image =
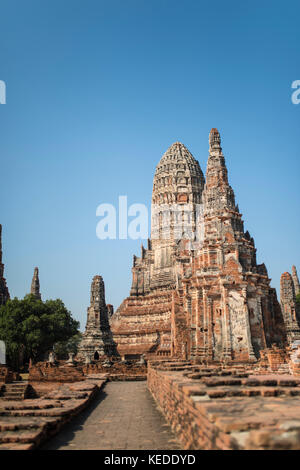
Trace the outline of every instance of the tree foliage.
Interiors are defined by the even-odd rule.
[[[67,359],[68,357],[68,353],[72,353],[77,354],[78,348],[78,346],[82,338],[82,333],[79,332],[73,336],[66,341],[62,341],[55,343],[54,348],[55,353],[58,359]]]
[[[7,362],[15,368],[18,368],[22,362],[28,362],[31,357],[34,360],[42,359],[45,353],[52,349],[54,344],[61,341],[66,341],[73,336],[78,333],[79,323],[72,318],[71,314],[60,299],[43,301],[37,299],[32,295],[28,295],[20,300],[16,298],[8,301],[5,305],[0,307],[0,338],[6,343],[7,358]]]

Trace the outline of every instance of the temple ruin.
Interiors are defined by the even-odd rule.
[[[98,275],[93,278],[91,286],[90,305],[87,310],[87,319],[86,328],[78,350],[77,359],[86,361],[88,362],[94,359],[98,359],[103,356],[112,356],[116,354],[114,343],[110,329],[108,314],[108,309],[105,300],[105,288],[103,278]]]
[[[4,277],[4,265],[2,262],[2,226],[0,223],[0,305],[4,305],[10,297],[7,285],[6,286],[6,281]]]
[[[288,341],[291,346],[294,341],[300,340],[300,314],[298,306],[297,308],[296,297],[297,293],[299,293],[299,281],[296,269],[294,265],[292,268],[292,276],[290,273],[286,272],[281,275],[280,284],[280,298],[281,308],[285,325],[286,332]]]
[[[34,273],[31,285],[31,293],[37,300],[41,300],[40,286],[39,277],[39,271],[38,267],[35,267],[34,269]]]
[[[275,291],[272,287],[265,264],[257,264],[255,241],[246,230],[232,189],[228,181],[227,169],[221,146],[221,138],[217,129],[212,129],[209,136],[209,154],[205,179],[199,163],[182,143],[176,142],[164,154],[156,168],[153,185],[151,216],[151,236],[146,249],[142,245],[140,257],[133,256],[132,285],[129,297],[124,300],[112,318],[112,331],[120,355],[124,358],[136,358],[143,354],[150,358],[165,356],[208,361],[256,361],[261,351],[273,344],[285,345],[289,335],[286,317],[291,316],[289,328],[296,332],[295,315],[284,299],[279,305]],[[299,289],[296,272],[293,267],[293,276],[281,296],[291,295],[289,289]],[[178,231],[178,218],[187,216],[183,232]]]

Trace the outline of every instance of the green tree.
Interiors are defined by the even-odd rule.
[[[54,348],[55,353],[59,360],[60,359],[67,359],[68,357],[68,353],[71,352],[75,354],[77,354],[78,348],[78,346],[82,338],[82,333],[79,332],[66,341],[62,341],[55,343]]]
[[[79,323],[72,318],[71,314],[66,308],[60,299],[54,300],[42,301],[37,299],[32,295],[27,295],[21,300],[15,298],[9,301],[4,305],[0,307],[0,338],[5,342],[6,346],[8,363],[13,367],[17,369],[24,362],[28,362],[30,357],[35,361],[43,358],[44,354],[48,351],[52,349],[54,344],[61,341],[66,341],[73,336],[78,333]]]
[[[300,306],[300,291],[296,296],[296,302],[299,308]]]

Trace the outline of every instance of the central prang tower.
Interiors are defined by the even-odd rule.
[[[185,249],[191,240],[183,240],[183,234],[178,232],[178,225],[182,228],[184,224],[178,224],[178,219],[183,217],[183,207],[188,215],[188,222],[185,221],[184,230],[192,231],[196,229],[197,208],[200,204],[204,183],[203,173],[198,162],[184,145],[176,141],[165,153],[156,167],[153,183],[151,214],[151,237],[148,241],[147,249],[141,246],[141,257],[133,257],[132,278],[132,285],[129,296],[121,305],[113,316],[112,329],[119,353],[124,358],[137,358],[144,353],[162,356],[168,356],[171,352],[171,326],[172,294],[179,282],[178,275],[182,254],[186,263]]]
[[[165,152],[156,168],[153,184],[151,211],[151,238],[148,242],[147,250],[142,245],[140,258],[134,256],[132,272],[133,277],[130,295],[137,296],[160,290],[171,289],[176,285],[176,279],[175,258],[181,246],[181,239],[190,239],[190,234],[196,230],[197,207],[201,204],[201,197],[204,185],[204,176],[199,163],[182,143],[176,142]],[[187,216],[189,220],[182,220]],[[183,230],[189,233],[184,234]]]
[[[197,358],[204,361],[256,361],[260,350],[285,340],[285,333],[282,314],[274,289],[270,288],[270,281],[265,264],[257,264],[254,240],[244,228],[241,214],[235,200],[234,192],[228,181],[228,175],[218,130],[213,127],[209,136],[209,154],[205,181],[199,164],[183,144],[175,142],[162,157],[156,169],[153,186],[151,222],[151,238],[146,249],[142,246],[141,257],[134,256],[132,272],[132,285],[129,297],[125,299],[113,317],[112,330],[120,356],[133,359],[145,353],[148,357],[167,356],[186,358]],[[188,214],[183,226],[180,220]]]

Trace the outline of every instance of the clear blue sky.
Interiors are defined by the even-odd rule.
[[[231,183],[248,229],[255,240],[258,251],[258,261],[266,263],[273,286],[278,288],[280,275],[294,264],[300,269],[299,242],[299,140],[300,106],[291,103],[291,82],[300,78],[299,57],[299,2],[256,1],[96,0],[1,0],[0,77],[7,84],[7,105],[0,105],[1,211],[5,272],[11,296],[23,297],[29,290],[34,266],[39,266],[42,298],[61,298],[84,328],[91,278],[100,273],[105,279],[107,301],[117,306],[128,294],[131,282],[132,255],[140,250],[140,240],[102,241],[96,238],[96,207],[103,202],[116,203],[119,195],[127,195],[129,204],[137,202],[150,204],[154,169],[162,154],[176,140],[182,141],[199,161],[205,172],[208,152],[208,133],[213,126],[220,130]]]

